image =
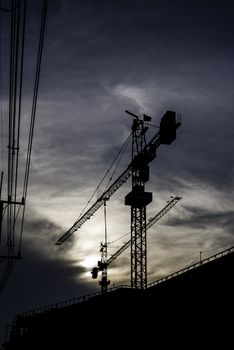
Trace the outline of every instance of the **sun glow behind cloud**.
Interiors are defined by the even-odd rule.
[[[232,196],[228,197],[224,195],[222,191],[196,183],[188,182],[184,179],[180,179],[180,184],[177,188],[179,194],[184,198],[148,231],[148,282],[152,281],[164,275],[175,271],[199,259],[199,252],[203,250],[205,258],[208,250],[211,254],[219,249],[227,247],[228,243],[232,244],[231,225],[229,218],[226,214],[232,202]],[[65,242],[63,246],[50,249],[44,254],[49,254],[54,259],[62,259],[74,267],[81,267],[85,269],[80,276],[83,280],[96,286],[97,280],[91,281],[91,270],[101,258],[100,251],[100,244],[104,239],[104,225],[103,210],[101,209],[81,229],[75,232],[70,242]],[[121,193],[122,201],[112,199],[108,203],[108,241],[114,241],[129,232],[130,222],[130,210],[127,210],[123,203],[124,193]],[[112,283],[130,283],[130,247],[114,261],[108,268],[108,275]],[[161,191],[157,188],[157,177],[146,185],[152,189],[155,198],[152,204],[147,209],[148,218],[153,216],[164,207],[171,194],[167,190]],[[126,236],[108,246],[108,258],[131,237]],[[37,241],[37,246],[45,250],[45,242],[49,237],[46,230]],[[63,210],[63,216],[68,215],[68,211]],[[58,208],[54,207],[56,218]],[[74,275],[75,280],[79,281],[79,277]],[[53,216],[53,210],[49,213]],[[223,236],[223,246],[221,238]]]
[[[177,194],[182,195],[183,199],[176,208],[171,210],[155,227],[156,233],[155,240],[150,236],[148,240],[148,263],[149,275],[152,279],[163,274],[163,271],[171,272],[173,268],[187,263],[196,250],[212,247],[219,244],[218,235],[209,233],[210,231],[214,232],[214,227],[209,229],[208,223],[204,224],[202,230],[203,236],[193,232],[195,224],[188,230],[189,222],[193,223],[195,214],[199,224],[199,216],[204,214],[186,209],[191,207],[199,208],[203,211],[226,212],[232,203],[232,198],[230,194],[221,190],[208,181],[204,181],[207,161],[202,169],[205,173],[195,174],[188,169],[191,165],[195,167],[198,161],[203,155],[198,154],[193,157],[189,154],[184,158],[185,150],[182,146],[191,131],[186,130],[195,117],[189,115],[189,119],[185,117],[185,123],[178,131],[177,140],[169,147],[160,147],[157,157],[150,166],[150,180],[147,184],[147,190],[154,192],[154,201],[147,209],[148,217],[156,214],[166,203],[170,196]],[[32,205],[39,213],[59,226],[59,230],[53,233],[54,241],[71,227],[98,184],[98,179],[107,169],[106,163],[110,164],[116,151],[117,145],[114,150],[103,147],[96,147],[101,143],[103,135],[99,131],[95,138],[79,141],[84,131],[77,128],[72,136],[76,139],[75,152],[73,146],[64,151],[61,147],[61,163],[57,162],[59,158],[57,151],[48,144],[49,150],[38,147],[32,163],[33,179],[32,177],[30,201]],[[74,234],[70,242],[64,243],[64,247],[53,247],[51,256],[71,263],[74,267],[84,266],[84,261],[90,257],[98,256],[95,266],[100,258],[100,244],[104,239],[104,225],[103,208],[102,208]],[[124,206],[124,196],[130,191],[131,185],[129,181],[107,202],[108,226],[108,242],[113,240],[128,232],[130,227],[130,209]],[[149,84],[143,89],[139,87],[122,83],[114,87],[111,93],[120,99],[119,103],[123,102],[122,98],[128,98],[127,104],[131,100],[139,112],[143,109],[144,113],[148,105],[152,105],[153,97],[156,90],[155,86]],[[130,251],[128,250],[114,262],[114,267],[110,269],[119,281],[130,279]],[[110,142],[116,134],[122,137],[130,130],[131,123],[127,118],[128,125],[122,126],[120,122],[109,126]],[[173,213],[177,214],[177,219],[181,219],[180,225],[165,226],[166,219],[173,217]],[[196,154],[198,145],[195,141],[190,153]],[[174,245],[175,237],[181,243],[179,251]],[[73,131],[69,129],[61,130],[62,134]],[[163,248],[162,241],[167,242],[167,250]],[[88,271],[84,278],[90,279],[90,271]],[[115,250],[110,248],[107,254],[113,254]],[[172,96],[172,90],[168,89],[168,96]],[[48,159],[51,151],[55,157]],[[87,134],[90,127],[84,124],[83,128],[87,128]],[[163,99],[163,91],[158,91]],[[72,153],[67,164],[69,152]],[[118,244],[125,243],[123,238]],[[109,120],[114,121],[114,114]],[[120,120],[126,121],[123,115]],[[122,164],[122,170],[127,165]],[[172,260],[167,260],[169,254]],[[161,115],[157,115],[158,122]],[[40,246],[39,239],[36,243]],[[195,98],[199,100],[199,94]],[[103,129],[104,135],[107,130]],[[65,123],[60,125],[65,127]]]
[[[165,271],[170,272],[175,268],[187,263],[196,251],[220,245],[218,232],[212,235],[216,230],[211,224],[211,219],[208,223],[203,220],[202,235],[198,233],[194,226],[195,216],[198,224],[201,217],[206,210],[217,214],[218,211],[225,213],[232,204],[231,192],[221,190],[205,179],[206,163],[201,173],[195,174],[188,169],[193,165],[203,156],[198,151],[196,141],[192,145],[192,152],[184,158],[185,150],[182,145],[190,131],[185,131],[189,124],[189,120],[185,117],[185,123],[178,131],[177,140],[169,147],[160,147],[157,157],[150,167],[150,180],[147,184],[147,190],[154,192],[154,201],[147,209],[148,217],[152,216],[164,206],[171,195],[177,194],[182,195],[183,199],[176,208],[171,210],[155,227],[155,243],[152,234],[148,240],[148,260],[149,278],[154,279]],[[47,148],[40,150],[38,157],[36,150],[33,162],[37,163],[34,170],[32,166],[33,176],[29,196],[32,206],[43,216],[60,227],[53,230],[53,243],[51,237],[42,236],[37,242],[39,250],[47,239],[50,245],[54,243],[57,238],[68,230],[76,219],[98,184],[97,178],[101,178],[100,174],[104,174],[107,169],[106,163],[110,164],[117,147],[113,150],[103,147],[96,147],[102,140],[102,135],[100,131],[94,140],[90,139],[79,141],[82,132],[77,128],[73,135],[77,140],[75,151],[68,160],[68,153],[75,150],[71,146],[61,155],[61,163],[57,162],[58,156],[57,151],[50,147],[47,156]],[[104,239],[104,225],[103,208],[102,208],[74,234],[70,242],[64,243],[64,247],[53,247],[50,252],[43,248],[51,258],[60,259],[73,266],[88,268],[83,264],[89,257],[97,256],[95,266],[100,258],[100,244]],[[130,209],[124,206],[124,197],[130,190],[132,183],[128,182],[107,202],[108,226],[108,240],[113,240],[128,232],[130,227]],[[123,98],[132,99],[137,110],[147,107],[148,102],[153,100],[154,90],[146,85],[146,92],[141,88],[120,84],[112,92],[116,97]],[[130,280],[130,249],[114,262],[114,267],[109,267],[118,282]],[[110,135],[117,134],[121,137],[129,131],[131,124],[128,119],[125,129],[119,124],[111,124],[109,130]],[[180,219],[180,224],[163,225],[167,218],[172,218],[176,212],[176,220]],[[187,210],[192,207],[200,208],[201,212]],[[90,270],[83,277],[90,281]],[[175,241],[180,242],[179,249],[175,246]],[[55,157],[48,160],[52,151]],[[108,254],[114,253],[114,249],[109,249]],[[63,134],[71,129],[61,130]],[[189,116],[191,123],[195,118]],[[123,238],[118,244],[125,243]],[[115,120],[113,115],[110,120]],[[86,155],[86,143],[88,155]],[[196,157],[190,157],[196,153]],[[188,229],[190,222],[192,226]],[[116,125],[121,129],[115,128]]]

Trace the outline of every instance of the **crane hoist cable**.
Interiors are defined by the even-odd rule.
[[[108,183],[106,187],[107,188],[112,180],[112,179],[117,168],[128,145],[131,138],[131,132],[130,134],[124,142],[120,149],[114,158],[112,162],[104,175],[93,193],[90,198],[87,202],[82,211],[77,219],[78,221],[83,214],[88,206],[91,202],[97,192],[109,173],[112,167],[114,166],[115,162],[117,162],[117,163],[112,173]],[[117,161],[118,157],[120,159]]]
[[[119,160],[118,160],[114,169],[112,173],[108,182],[104,191],[106,191],[108,188],[111,182],[112,181],[116,171],[125,152],[129,144],[129,142],[131,139],[131,132],[130,134],[125,142],[125,143],[122,148],[122,154],[120,154]]]
[[[60,245],[65,242],[68,238],[84,224],[104,203],[104,201],[108,200],[130,177],[132,174],[132,168],[134,165],[134,163],[138,161],[138,159],[134,159],[112,184],[109,187],[101,196],[83,215],[78,218],[75,222],[57,241],[54,245]],[[160,144],[160,132],[158,132],[151,140],[146,146],[142,152],[148,154],[148,162],[152,161],[156,155],[156,150]],[[132,137],[132,132],[131,135]]]
[[[110,245],[120,240],[125,237],[130,235],[130,232],[128,232],[120,236],[114,240],[110,242],[107,243]]]

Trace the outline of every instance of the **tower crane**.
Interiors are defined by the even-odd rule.
[[[127,111],[127,113],[133,116],[132,135],[132,190],[125,198],[125,204],[131,207],[131,288],[142,289],[147,288],[147,264],[146,231],[146,206],[152,202],[152,192],[145,192],[145,184],[149,179],[149,163],[156,157],[156,145],[165,144],[170,145],[176,138],[176,129],[182,124],[176,117],[176,113],[172,111],[167,111],[163,116],[160,123],[159,139],[153,148],[149,150],[146,143],[146,137],[145,135],[148,128],[145,123],[146,121],[150,121],[151,117],[144,115],[143,120],[134,114]]]
[[[168,133],[174,134],[174,138],[176,137],[175,130],[181,125],[181,121],[180,116],[173,112],[167,111],[164,115],[162,119],[166,116],[168,112],[173,113],[175,118],[174,122],[169,123],[161,122],[160,126],[160,130],[145,146],[137,155],[135,155],[131,162],[118,178],[112,183],[86,212],[82,216],[78,218],[72,226],[56,241],[55,245],[61,245],[77,231],[87,220],[91,218],[98,209],[103,205],[105,201],[109,200],[114,193],[129,179],[132,174],[133,170],[140,161],[142,156],[144,157],[145,163],[148,164],[156,157],[156,151],[160,144],[170,144],[165,142],[170,138],[166,139],[167,129],[168,127]]]
[[[149,179],[149,164],[156,156],[156,150],[162,144],[170,145],[176,138],[176,130],[181,124],[180,116],[173,111],[167,111],[161,119],[159,132],[147,143],[145,135],[148,129],[147,122],[152,118],[144,114],[142,119],[127,110],[126,112],[133,117],[132,132],[132,158],[130,163],[122,173],[84,214],[78,218],[69,230],[67,231],[57,240],[56,245],[61,245],[91,217],[128,179],[131,175],[132,179],[132,190],[125,198],[125,205],[131,206],[131,287],[134,288],[142,289],[147,287],[146,244],[146,207],[152,200],[152,192],[145,192],[145,184]]]
[[[103,259],[103,253],[105,250],[105,244],[101,244],[101,261],[98,261],[98,267],[93,267],[91,274],[93,279],[96,279],[100,270],[101,272],[105,271],[104,276],[106,276],[106,271],[108,266],[128,248],[131,244],[131,239],[130,239],[126,242],[112,255],[107,260]],[[146,230],[147,230],[151,227],[157,222],[172,208],[183,198],[180,196],[175,196],[169,201],[168,202],[164,208],[159,211],[156,215],[149,219],[146,226]],[[102,277],[102,281],[100,283],[102,287],[103,282],[104,282]],[[107,281],[108,283],[109,285],[109,281]]]

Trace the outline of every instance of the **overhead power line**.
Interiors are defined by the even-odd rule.
[[[40,32],[39,43],[37,58],[35,78],[34,87],[32,107],[31,116],[29,136],[28,147],[27,152],[26,167],[24,181],[23,194],[24,202],[26,203],[27,192],[28,188],[28,183],[30,168],[31,156],[33,139],[36,113],[37,101],[39,85],[39,81],[41,69],[41,65],[43,49],[45,29],[47,9],[48,0],[44,0],[43,4],[42,13]],[[25,205],[23,208],[23,213],[21,225],[20,239],[19,246],[19,250],[21,249],[22,237],[24,221],[25,211]]]
[[[6,219],[7,225],[1,226],[0,236],[6,235],[6,239],[4,240],[5,246],[1,247],[0,256],[1,262],[5,262],[5,270],[0,277],[0,293],[9,277],[14,265],[15,261],[21,257],[21,249],[25,210],[25,206],[27,195],[31,156],[34,132],[37,102],[44,40],[48,0],[43,0],[37,55],[34,84],[32,104],[30,122],[25,170],[23,181],[23,187],[20,202],[18,199],[19,195],[18,190],[20,138],[21,128],[21,115],[22,105],[24,66],[26,17],[27,0],[18,1],[12,0],[12,8],[8,10],[0,7],[0,10],[10,13],[11,21],[10,50],[9,95],[8,150],[8,167],[7,190],[7,199],[3,201],[0,197],[1,211],[1,225],[6,210]]]

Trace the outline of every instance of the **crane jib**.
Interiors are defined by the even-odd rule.
[[[81,216],[65,234],[61,236],[55,244],[60,245],[63,243],[76,231],[103,205],[106,200],[109,200],[112,195],[121,187],[123,183],[125,183],[132,174],[132,169],[138,162],[141,155],[139,153],[138,157],[134,158],[125,170],[115,181],[89,209]],[[158,132],[144,148],[142,152],[146,160],[146,164],[150,163],[156,156],[156,150],[160,145],[160,132]]]
[[[175,204],[183,198],[179,196],[176,196],[159,212],[151,219],[150,218],[147,224],[146,227],[147,230],[163,217]],[[107,265],[108,265],[113,261],[121,254],[131,245],[131,239],[128,241],[113,254],[107,261]]]
[[[126,182],[131,175],[132,173],[131,167],[128,167],[119,177],[102,195],[84,215],[76,221],[73,225],[56,243],[56,245],[60,245],[65,241],[79,228],[102,206],[106,200],[110,200],[109,199],[124,182]]]

